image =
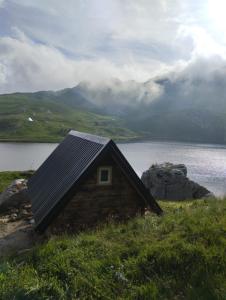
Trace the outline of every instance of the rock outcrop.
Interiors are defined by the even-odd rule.
[[[32,212],[31,207],[31,203],[26,193],[27,189],[27,180],[23,179],[17,179],[10,184],[8,188],[0,195],[0,258],[10,255],[19,255],[27,251],[36,244],[41,242],[45,239],[45,235],[39,235],[35,232],[34,227],[34,221]]]
[[[4,192],[0,194],[0,213],[2,213],[5,211],[19,209],[24,206],[28,204],[30,204],[29,200],[26,195],[27,185],[27,180],[23,179],[18,179],[14,181],[13,181]]]
[[[187,169],[185,165],[181,164],[164,163],[162,164],[157,164],[153,165],[146,171],[142,175],[141,179],[145,186],[149,189],[151,194],[157,199],[179,200],[192,199],[197,199],[209,196],[213,196],[209,190],[202,186],[190,180],[187,176]]]

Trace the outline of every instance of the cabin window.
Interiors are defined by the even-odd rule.
[[[108,185],[112,183],[112,167],[99,167],[98,170],[98,184],[103,185]]]

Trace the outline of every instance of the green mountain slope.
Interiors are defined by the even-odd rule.
[[[76,236],[55,237],[39,246],[0,262],[0,299],[6,299],[89,299],[138,299],[143,300],[156,299],[170,299],[204,300],[225,299],[226,287],[226,200],[208,200],[190,202],[170,203],[162,202],[160,204],[166,213],[161,218],[150,214],[145,217],[132,220],[126,224],[110,224],[96,230],[82,233]]]
[[[117,117],[108,116],[99,114],[95,111],[95,106],[90,103],[77,94],[68,96],[63,93],[47,92],[40,92],[36,93],[20,93],[5,95],[0,95],[0,140],[33,141],[60,141],[70,129],[108,136],[117,139],[128,139],[136,137],[135,133],[125,128],[121,119]]]

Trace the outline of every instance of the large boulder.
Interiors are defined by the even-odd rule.
[[[190,180],[187,176],[187,169],[185,165],[181,164],[164,163],[162,164],[157,164],[153,165],[146,171],[142,175],[141,179],[145,186],[149,189],[151,194],[157,199],[180,200],[193,199],[197,199],[205,197],[212,195],[211,192],[204,187]]]

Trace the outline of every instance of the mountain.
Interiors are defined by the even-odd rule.
[[[126,128],[123,121],[118,117],[114,117],[98,113],[99,108],[87,100],[73,89],[66,89],[61,91],[55,92],[50,91],[33,93],[17,93],[4,95],[0,95],[0,140],[33,141],[58,141],[62,139],[70,129],[108,136],[119,140],[136,138],[137,134]]]
[[[226,79],[218,74],[214,74],[212,77],[196,76],[190,77],[187,73],[178,75],[170,74],[168,76],[152,79],[144,83],[139,83],[132,81],[122,82],[117,80],[97,85],[86,83],[79,84],[76,88],[85,98],[92,102],[106,113],[123,117],[126,126],[136,132],[150,138],[171,139],[175,140],[218,143],[226,143]]]
[[[161,88],[164,92],[156,99],[146,106],[140,107],[139,111],[130,111],[126,117],[126,123],[129,128],[140,131],[145,131],[150,137],[179,140],[203,142],[222,143],[226,143],[226,101],[225,94],[219,95],[219,91],[216,91],[216,87],[214,83],[196,82],[192,83],[198,87],[192,90],[192,87],[187,88],[188,82],[184,80],[173,81],[168,78],[155,81]]]
[[[119,139],[129,139],[138,137],[177,140],[193,142],[226,143],[226,76],[215,72],[205,76],[200,72],[191,75],[188,71],[175,74],[171,73],[166,76],[151,79],[143,83],[136,82],[131,80],[123,82],[117,79],[110,80],[98,83],[82,82],[75,87],[57,91],[44,91],[33,93],[19,93],[4,95],[0,95],[0,139],[31,140],[58,140],[64,136],[69,129],[73,128],[79,130],[112,137]]]

